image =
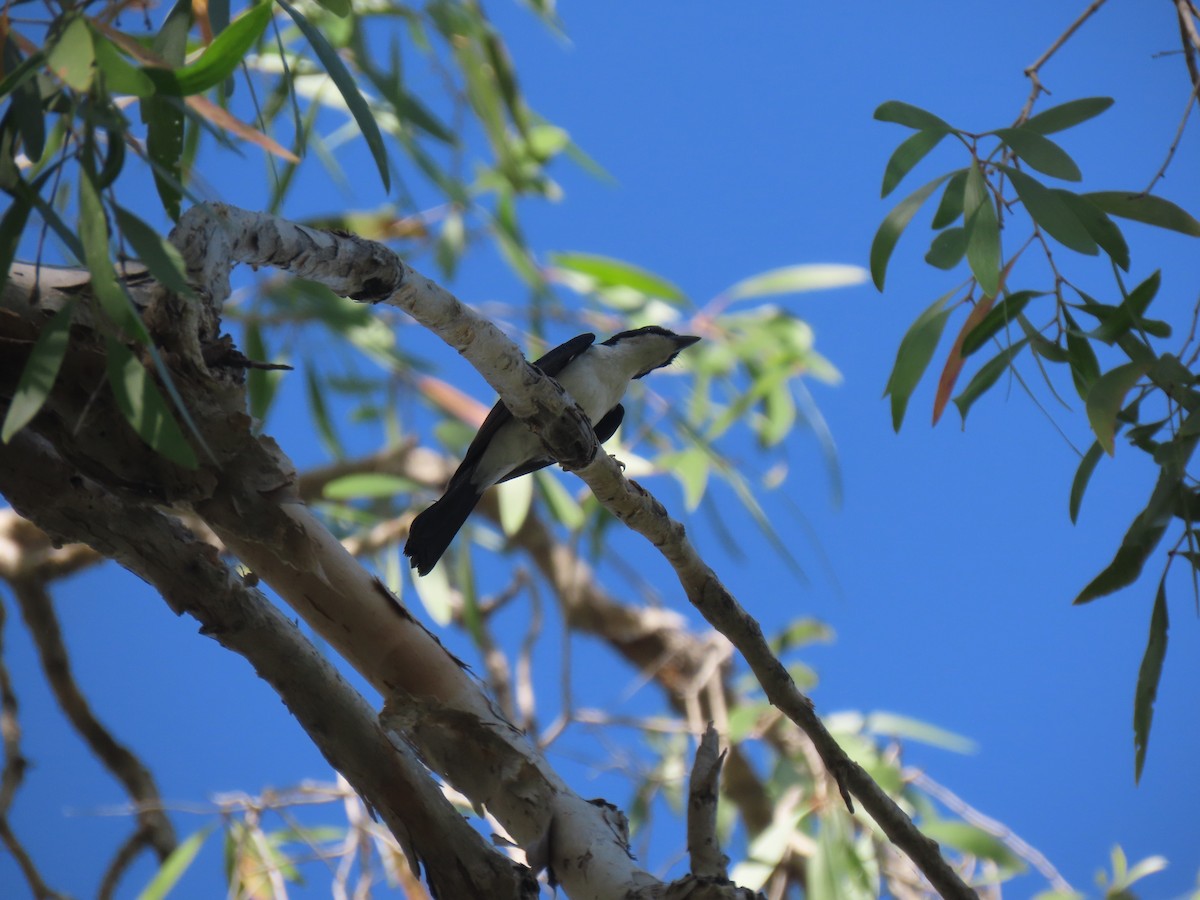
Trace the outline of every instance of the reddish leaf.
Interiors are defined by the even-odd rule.
[[[418,390],[433,404],[474,428],[478,428],[487,416],[488,410],[482,403],[442,380],[432,376],[422,376],[417,381]]]
[[[994,297],[984,297],[978,302],[965,321],[948,355],[947,361],[940,378],[933,408],[933,425],[937,424],[949,400],[956,381],[966,360],[962,353],[963,343],[966,337],[983,319],[991,309],[995,301]]]

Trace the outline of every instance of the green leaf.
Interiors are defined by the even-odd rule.
[[[90,173],[81,171],[79,181],[79,211],[78,232],[83,245],[84,257],[92,279],[92,288],[105,314],[117,326],[146,344],[150,343],[148,335],[128,296],[117,281],[109,254],[108,237],[104,211]]]
[[[1041,134],[1055,133],[1072,127],[1098,115],[1107,110],[1114,102],[1112,98],[1104,97],[1093,97],[1069,101],[1042,111],[1025,122],[1023,127]]]
[[[154,876],[138,896],[137,900],[163,900],[172,890],[196,858],[205,841],[214,829],[210,826],[194,833],[178,845],[162,863]]]
[[[963,214],[964,200],[964,190],[969,169],[965,168],[953,173],[947,183],[932,220],[931,225],[932,229],[941,229],[957,220]]]
[[[704,496],[710,472],[710,459],[702,447],[691,447],[684,450],[662,455],[656,461],[656,468],[674,475],[684,488],[685,506],[689,512],[694,511]]]
[[[913,192],[890,211],[881,224],[873,240],[870,252],[870,269],[874,283],[879,291],[883,289],[888,261],[901,235],[919,208],[940,185],[951,177],[954,173],[949,173],[930,182]]]
[[[988,312],[986,316],[965,336],[961,348],[961,354],[965,359],[979,349],[995,334],[1017,319],[1032,298],[1043,296],[1042,292],[1026,290],[1012,293]]]
[[[969,410],[975,401],[994,385],[998,379],[1009,367],[1014,359],[1029,342],[1026,337],[1001,350],[997,355],[983,365],[960,394],[953,399],[964,425]]]
[[[978,748],[977,744],[968,738],[910,717],[887,712],[876,711],[868,714],[865,721],[865,729],[878,735],[909,739],[954,752],[964,754],[975,753]]]
[[[1096,466],[1104,454],[1104,447],[1096,440],[1083,457],[1074,477],[1070,493],[1069,506],[1069,512],[1072,523],[1076,523],[1085,491]]]
[[[1100,377],[1099,363],[1090,342],[1080,329],[1073,317],[1064,308],[1063,313],[1068,327],[1066,331],[1067,359],[1070,365],[1073,379],[1080,398],[1086,401],[1093,386]]]
[[[108,381],[113,390],[118,407],[131,426],[147,445],[176,464],[189,469],[196,469],[197,459],[154,380],[141,363],[123,344],[110,338],[106,341]]]
[[[980,168],[976,165],[968,172],[964,193],[964,213],[966,217],[967,246],[966,255],[971,270],[983,291],[989,296],[995,296],[1000,290],[1000,243],[998,217]]]
[[[992,132],[1014,151],[1018,157],[1034,169],[1046,175],[1070,181],[1078,181],[1082,179],[1082,174],[1073,159],[1057,144],[1036,131],[1019,127],[998,129]]]
[[[787,380],[777,383],[765,393],[763,400],[764,416],[758,431],[758,438],[764,447],[773,447],[780,443],[791,431],[796,421],[796,404]]]
[[[895,123],[918,130],[940,130],[944,132],[949,132],[954,130],[950,125],[937,116],[927,111],[900,101],[888,101],[878,106],[873,115],[876,120]]]
[[[510,538],[518,532],[526,520],[532,505],[533,487],[532,479],[526,478],[517,478],[499,484],[496,489],[501,529],[504,535]]]
[[[185,264],[178,250],[157,231],[133,214],[118,205],[114,205],[115,218],[120,231],[129,242],[138,257],[147,267],[151,275],[171,291],[186,297],[195,296],[191,286],[187,281]]]
[[[178,98],[153,96],[143,98],[139,105],[143,122],[147,125],[146,147],[157,191],[167,214],[174,222],[179,219],[182,192],[183,173],[181,164],[184,133],[184,112]],[[182,65],[186,53],[188,32],[192,24],[191,3],[177,2],[171,9],[153,42],[153,49],[169,65]]]
[[[1166,602],[1165,574],[1158,587],[1152,613],[1148,641],[1139,669],[1135,693],[1134,713],[1135,771],[1135,782],[1140,782],[1146,755],[1156,697],[1167,646],[1169,625]]]
[[[308,41],[330,77],[341,94],[360,129],[377,166],[385,191],[390,191],[390,178],[387,155],[382,136],[370,108],[359,92],[354,78],[346,68],[340,57],[323,36],[307,19],[285,0],[276,0],[295,22]]]
[[[590,282],[590,289],[626,288],[648,297],[655,297],[677,304],[685,302],[685,296],[680,288],[663,278],[639,267],[623,261],[603,256],[572,252],[549,253],[550,261],[558,268],[585,276]]]
[[[6,443],[32,419],[42,407],[54,384],[69,343],[69,331],[76,301],[71,298],[45,325],[33,346],[14,393],[0,433],[0,440]]]
[[[919,131],[900,144],[890,158],[885,168],[882,185],[881,196],[886,197],[899,183],[948,133],[945,129]]]
[[[181,162],[184,131],[184,114],[176,99],[171,98],[145,97],[140,104],[143,120],[147,127],[146,147],[156,188],[165,211],[172,220],[179,220],[182,192],[180,188],[183,176]]]
[[[345,18],[351,13],[352,9],[351,0],[316,0],[319,5],[341,18]]]
[[[1126,295],[1114,313],[1103,320],[1093,333],[1094,338],[1111,344],[1117,341],[1132,329],[1141,327],[1145,321],[1143,315],[1157,294],[1161,281],[1161,270],[1157,270]],[[1091,307],[1085,307],[1085,311],[1091,311]]]
[[[937,820],[922,823],[920,827],[921,831],[936,841],[980,859],[991,860],[1007,871],[1022,871],[1025,867],[1022,861],[1002,840],[978,827],[965,822]]]
[[[1130,261],[1128,246],[1118,226],[1101,210],[1093,203],[1080,195],[1063,189],[1051,189],[1051,193],[1058,198],[1084,227],[1088,234],[1110,257],[1114,263],[1127,272]]]
[[[925,261],[934,267],[944,270],[950,270],[959,264],[965,254],[967,246],[967,233],[965,228],[959,227],[952,227],[945,229],[937,234],[932,242],[929,250],[925,256]]]
[[[814,291],[861,284],[867,280],[868,273],[859,266],[834,264],[803,264],[783,267],[767,271],[740,281],[722,293],[730,302],[743,299],[774,295]]]
[[[152,95],[155,91],[155,86],[150,76],[141,68],[130,63],[106,37],[100,34],[93,34],[97,67],[104,77],[104,85],[107,91],[116,94],[126,94],[143,98]]]
[[[423,576],[418,576],[415,569],[411,570],[410,575],[417,592],[418,597],[426,611],[435,624],[445,627],[453,620],[456,603],[455,591],[451,587],[448,573],[449,567],[444,563]]]
[[[91,33],[84,18],[79,15],[71,19],[48,52],[47,65],[55,74],[73,90],[84,93],[90,90],[94,76],[95,56]]]
[[[238,67],[251,47],[257,42],[271,19],[273,11],[272,3],[264,2],[252,7],[220,33],[195,61],[176,70],[152,69],[145,70],[160,92],[183,96],[199,94],[225,81]]]
[[[581,529],[586,523],[586,517],[582,507],[563,485],[560,479],[554,477],[545,472],[536,472],[534,476],[534,480],[544,499],[553,519],[572,532]]]
[[[343,449],[326,405],[323,391],[315,373],[315,367],[311,359],[304,367],[306,392],[309,408],[321,442],[325,449],[331,456],[338,457],[343,456]]]
[[[35,161],[41,160],[45,152],[45,116],[38,79],[27,76],[11,82],[10,116],[20,134],[26,156]],[[0,57],[4,71],[13,72],[21,70],[25,64],[13,41],[7,39],[3,44],[3,51]],[[5,90],[0,97],[8,95],[9,91]],[[5,84],[10,84],[10,79],[5,77]],[[35,55],[41,58],[40,52]]]
[[[998,166],[1010,179],[1027,211],[1034,222],[1066,247],[1088,255],[1095,255],[1099,250],[1088,230],[1075,214],[1070,206],[1063,202],[1060,195],[1047,188],[1035,179],[1016,169],[1005,166]]]
[[[1149,367],[1142,363],[1127,363],[1104,373],[1093,385],[1086,398],[1087,415],[1092,429],[1105,452],[1110,456],[1114,454],[1114,444],[1117,416],[1124,404],[1124,399],[1129,390],[1145,375]]]
[[[38,70],[46,63],[46,57],[43,51],[37,51],[9,69],[8,49],[12,43],[6,43],[5,47],[6,65],[7,71],[0,83],[0,99],[4,98],[37,74]]]
[[[1160,471],[1157,483],[1146,506],[1131,523],[1111,563],[1086,586],[1073,603],[1079,605],[1114,592],[1135,582],[1140,575],[1146,560],[1159,542],[1171,518],[1181,491],[1180,473],[1164,466]]]
[[[251,416],[260,422],[265,421],[282,380],[282,372],[253,368],[247,372],[247,388],[249,396],[249,408]],[[271,360],[261,329],[256,321],[248,321],[245,328],[245,352],[250,359],[262,362]]]
[[[1200,237],[1200,222],[1171,201],[1156,196],[1110,191],[1085,193],[1081,195],[1106,213],[1175,231],[1194,237]]]
[[[1019,314],[1016,319],[1025,334],[1030,340],[1033,351],[1043,358],[1055,363],[1062,363],[1069,362],[1070,358],[1068,351],[1060,345],[1045,338],[1032,324],[1025,315]]]
[[[16,254],[18,245],[31,211],[31,205],[25,197],[17,196],[0,219],[0,289],[2,289],[8,278],[11,266]]]
[[[947,294],[937,300],[916,319],[904,336],[898,349],[896,359],[883,396],[891,396],[893,427],[898,432],[901,426],[909,399],[929,364],[951,311],[943,308],[953,294]]]
[[[384,473],[363,472],[350,474],[336,478],[326,483],[322,491],[323,498],[330,500],[370,499],[389,498],[401,493],[410,493],[417,489],[418,485],[410,479]]]

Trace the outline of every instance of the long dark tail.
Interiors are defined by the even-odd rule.
[[[430,572],[444,553],[477,504],[481,496],[466,479],[456,485],[451,485],[442,497],[413,520],[404,550],[405,555],[409,557],[412,565],[422,576]]]

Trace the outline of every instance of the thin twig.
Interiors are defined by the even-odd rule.
[[[1017,835],[1005,825],[987,816],[971,806],[947,788],[916,769],[907,769],[902,773],[905,779],[936,799],[964,820],[999,839],[1016,854],[1030,863],[1052,886],[1057,891],[1070,894],[1075,890],[1042,853]]]
[[[1194,81],[1192,90],[1189,94],[1185,108],[1174,137],[1162,164],[1149,183],[1139,196],[1145,196],[1149,194],[1157,182],[1165,177],[1166,171],[1171,163],[1180,143],[1193,106],[1200,94],[1200,79]]]
[[[687,819],[687,842],[691,873],[699,877],[726,879],[728,858],[721,850],[717,829],[717,802],[721,769],[727,752],[720,750],[720,741],[713,723],[709,722],[700,740],[696,753],[690,780]]]
[[[1185,63],[1194,88],[1200,88],[1200,68],[1197,64],[1196,54],[1200,49],[1200,33],[1198,33],[1194,16],[1197,15],[1195,8],[1188,0],[1175,0]]]
[[[3,768],[0,772],[0,841],[8,850],[20,868],[29,886],[31,894],[39,900],[61,896],[47,885],[30,856],[11,829],[7,816],[10,807],[23,779],[27,762],[20,750],[21,730],[18,717],[19,704],[3,659],[3,632],[6,616],[6,607],[0,602],[0,739],[3,745]]]
[[[1041,68],[1107,0],[1094,0],[1069,27],[1061,34],[1039,58],[1024,70],[1024,74],[1029,78],[1032,84],[1031,92],[1015,124],[1019,125],[1027,120],[1039,95],[1044,92],[1049,93],[1040,81],[1039,74]]]
[[[100,761],[125,788],[136,803],[143,804],[159,804],[159,793],[151,773],[131,751],[115,739],[109,730],[96,717],[74,678],[59,622],[48,592],[43,584],[27,580],[12,581],[13,590],[39,654],[44,673],[60,707],[77,732]],[[138,813],[148,846],[152,847],[160,860],[164,860],[176,847],[175,833],[169,819],[158,809],[146,807]]]

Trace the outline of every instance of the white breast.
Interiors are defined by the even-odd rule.
[[[570,364],[557,379],[570,396],[583,410],[593,425],[619,403],[632,375],[624,371],[623,359],[609,347],[595,344]],[[480,460],[471,482],[481,489],[496,483],[528,460],[543,456],[545,452],[541,440],[520,422],[510,421],[497,432]]]

